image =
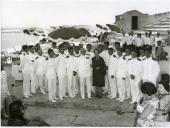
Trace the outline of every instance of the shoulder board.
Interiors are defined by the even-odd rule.
[[[48,58],[44,59],[46,60],[50,59]]]
[[[76,56],[78,57],[82,56],[80,55]]]
[[[152,60],[157,61],[159,61],[155,58],[152,58]]]
[[[116,55],[113,55],[113,57],[116,57]]]
[[[127,60],[132,60],[132,58],[131,58]]]
[[[34,58],[36,59],[40,58],[38,57]]]
[[[69,56],[66,56],[66,58],[69,58]]]
[[[145,58],[142,60],[146,60],[146,58]]]
[[[57,57],[60,55],[58,54],[56,55],[54,56]]]
[[[123,56],[124,61],[125,60],[125,56]]]
[[[141,61],[141,59],[137,58],[138,61]]]
[[[55,58],[55,57],[56,56],[52,57]]]
[[[25,56],[25,53],[22,54]]]
[[[27,53],[28,55],[30,54],[28,53]]]

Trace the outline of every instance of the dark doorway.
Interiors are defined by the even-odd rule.
[[[137,30],[138,28],[138,16],[132,16],[132,30]]]

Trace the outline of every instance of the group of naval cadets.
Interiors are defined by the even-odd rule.
[[[80,93],[81,99],[91,98],[91,92],[95,93],[95,88],[93,85],[93,75],[92,58],[95,56],[91,44],[87,44],[85,49],[82,45],[76,46],[76,45],[67,47],[67,43],[64,42],[57,47],[56,48],[56,43],[52,42],[52,48],[48,48],[48,55],[43,55],[42,50],[38,44],[34,46],[33,45],[29,46],[25,45],[22,48],[22,53],[20,57],[20,63],[19,70],[22,74],[23,78],[23,94],[26,99],[37,93],[37,90],[40,89],[41,93],[45,95],[48,91],[49,102],[57,102],[57,99],[63,100],[63,98],[68,97],[74,98]],[[124,100],[131,99],[131,103],[138,103],[143,96],[140,90],[140,85],[144,82],[150,82],[156,85],[160,70],[159,64],[157,60],[153,58],[153,47],[150,41],[145,44],[139,44],[142,42],[137,39],[135,46],[132,39],[130,43],[130,38],[126,39],[126,40],[122,38],[121,42],[115,42],[113,46],[109,46],[109,42],[105,42],[102,44],[98,45],[96,49],[98,49],[100,57],[102,57],[105,63],[106,67],[105,83],[102,94],[106,94],[109,98],[119,100],[117,101],[123,102]],[[58,92],[58,97],[55,96]],[[126,44],[124,47],[124,43]]]

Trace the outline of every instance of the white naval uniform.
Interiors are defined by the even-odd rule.
[[[20,64],[19,71],[22,71],[23,79],[23,93],[24,97],[29,97],[31,95],[30,90],[31,86],[30,88],[30,82],[31,78],[30,73],[30,68],[27,67],[30,67],[30,58],[26,52],[23,52],[20,57]]]
[[[80,90],[79,84],[80,86],[79,82],[80,83],[79,79],[79,75],[77,71],[77,75],[75,77],[74,81],[74,85],[75,89],[74,87],[73,89],[76,95],[77,94],[81,91]],[[76,58],[76,65],[77,63],[78,59],[81,55],[82,54],[78,54],[74,53],[74,55]],[[76,67],[77,67],[78,66],[76,66]]]
[[[47,79],[48,87],[49,100],[52,101],[56,99],[56,91],[57,87],[56,82],[57,84],[57,80],[56,69],[57,71],[56,66],[56,62],[55,58],[47,58],[46,63],[46,68],[45,75]]]
[[[127,64],[126,60],[122,57],[124,56],[120,57],[117,59],[117,67],[116,65],[117,69],[116,74],[117,83],[119,98],[120,100],[124,100],[126,95],[125,94],[125,83],[126,81],[122,79],[125,78],[126,78]]]
[[[121,44],[120,42],[121,47],[125,44],[127,40],[127,36],[121,36],[121,42],[120,40]]]
[[[89,55],[85,54],[87,55],[80,55],[82,56],[78,57],[77,64],[77,69],[79,77],[80,83],[80,88],[81,98],[84,99],[85,99],[85,84],[87,89],[87,94],[88,98],[91,98],[91,85],[92,87],[91,83],[91,79],[90,79],[92,75],[91,73],[92,67],[91,68],[92,61]]]
[[[142,65],[141,61],[140,61],[136,58],[132,58],[132,59],[128,61],[128,65],[127,68],[130,80],[130,86],[132,99],[132,103],[136,102],[139,103],[141,97],[140,86],[140,84],[139,86],[142,76]],[[133,79],[130,78],[130,75],[134,75],[135,78]]]
[[[160,72],[160,68],[158,62],[152,59],[154,58],[150,57],[148,59],[147,57],[144,61],[143,59],[143,77],[142,78],[143,82],[151,82],[156,85],[157,80]]]
[[[126,39],[126,44],[128,45],[132,45],[133,41],[133,36],[129,36],[129,34]]]
[[[126,80],[125,86],[126,94],[126,98],[130,98],[131,96],[131,92],[130,81],[130,77],[127,70],[126,71],[126,78],[125,82]],[[128,66],[128,61],[131,60],[132,57],[129,55],[124,55],[124,57],[127,63],[126,63]]]
[[[35,58],[36,58],[34,54],[33,53],[29,53],[30,61],[30,67],[29,65],[30,70],[31,84],[31,93],[35,93],[35,89],[37,87],[35,87],[36,85],[35,80],[36,82],[35,75],[36,77],[35,72],[35,65],[34,61],[35,63]]]
[[[75,86],[74,82],[75,80],[75,76],[73,76],[73,71],[74,71],[78,70],[76,68],[76,57],[72,55],[67,55],[66,58],[66,62],[65,60],[66,64],[66,69],[67,73],[66,71],[68,83],[68,92],[70,97],[75,97],[76,93],[74,89],[75,89],[74,85]]]
[[[152,44],[152,38],[148,37],[145,36],[144,39],[144,45],[148,45],[151,46]]]
[[[46,89],[43,83],[45,74],[46,63],[47,61],[46,62],[45,57],[41,56],[39,56],[35,58],[35,70],[37,82],[37,86],[41,88],[40,89],[41,93],[45,94],[45,91]]]
[[[104,51],[100,53],[100,55],[104,60],[106,66],[108,67],[110,56],[108,52],[108,50],[104,50]],[[104,93],[108,93],[109,91],[109,81],[108,74],[108,70],[106,70],[105,81]]]
[[[94,53],[95,52],[89,51],[91,52],[87,51],[86,53],[88,56],[89,54],[91,59],[95,56]],[[90,72],[92,72],[91,75],[91,86],[93,83],[93,78],[92,73],[93,75],[93,70]],[[90,91],[95,92],[95,86],[92,86],[91,88],[92,90]]]
[[[114,55],[113,54],[110,58],[108,69],[109,84],[111,92],[110,94],[112,98],[116,98],[117,96],[117,86],[116,77],[117,63],[117,57]],[[112,74],[114,77],[115,78],[112,78]]]
[[[142,36],[141,38],[139,37],[137,37],[136,40],[136,46],[138,47],[142,47],[144,43]]]
[[[66,55],[64,54],[59,53],[58,56],[57,58],[56,56],[57,66],[57,73],[59,84],[59,96],[60,100],[63,100],[63,97],[65,97],[67,90],[68,85],[67,87],[67,82],[66,67]]]

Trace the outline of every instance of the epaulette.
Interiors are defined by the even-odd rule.
[[[82,56],[80,55],[76,56],[78,57]]]
[[[137,58],[138,61],[141,61],[141,59]]]
[[[69,56],[66,56],[66,58],[69,58]]]
[[[39,57],[34,58],[37,60]]]
[[[146,58],[145,58],[142,60],[146,60]]]
[[[52,57],[55,58],[55,56]]]
[[[116,57],[116,55],[113,55],[113,57]]]
[[[132,58],[131,58],[127,60],[132,60]]]
[[[124,61],[126,59],[124,55],[123,57]]]
[[[157,59],[152,57],[152,60],[157,61],[159,61]]]
[[[56,54],[55,57],[58,57],[59,55],[60,54]]]
[[[22,54],[25,56],[25,53]]]
[[[27,53],[28,55],[30,54],[28,53]]]
[[[50,59],[48,58],[44,59],[46,60]]]
[[[32,60],[30,61],[34,62],[34,60]]]

